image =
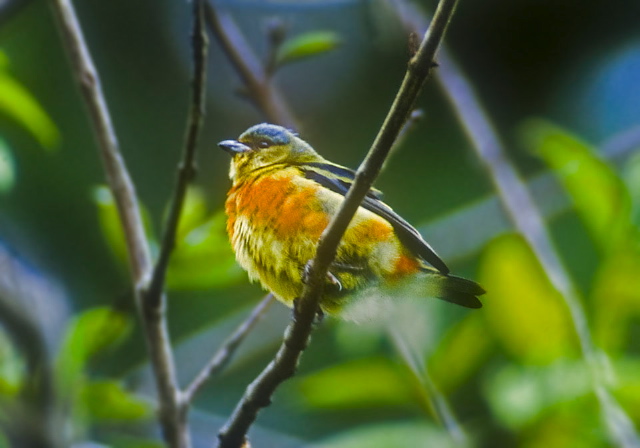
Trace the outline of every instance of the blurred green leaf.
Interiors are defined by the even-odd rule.
[[[0,137],[0,194],[5,193],[11,190],[15,182],[16,175],[15,170],[15,164],[13,156],[7,143]]]
[[[491,374],[486,385],[486,395],[493,411],[503,424],[513,429],[518,429],[530,424],[540,417],[543,411],[560,403],[568,403],[592,393],[591,381],[588,370],[583,362],[558,362],[545,367],[520,366],[508,365]]]
[[[511,356],[525,363],[536,364],[548,364],[559,357],[577,353],[578,346],[569,311],[560,294],[554,289],[535,256],[523,238],[517,235],[509,234],[498,238],[489,243],[482,258],[479,278],[482,285],[489,291],[483,312],[489,328]]]
[[[601,419],[597,412],[597,406],[594,400],[582,399],[572,403],[555,407],[544,413],[542,417],[533,424],[522,430],[518,447],[523,448],[610,448],[612,445],[605,433],[601,428]]]
[[[640,226],[640,152],[637,152],[631,156],[624,166],[623,175],[623,179],[631,196],[633,213],[633,221],[636,226]]]
[[[0,396],[11,397],[16,395],[20,390],[25,379],[26,369],[24,360],[19,355],[5,332],[0,327]]]
[[[122,421],[136,421],[149,418],[152,414],[152,407],[150,403],[139,398],[124,389],[120,383],[113,381],[96,381],[86,383],[82,388],[80,395],[83,404],[89,415],[92,420],[107,422]]]
[[[116,204],[108,187],[101,185],[94,188],[93,193],[93,199],[98,209],[98,217],[101,230],[104,237],[115,258],[124,264],[128,261],[128,252],[124,233],[119,216]],[[143,204],[140,204],[142,217],[146,235],[152,250],[156,248],[157,244],[153,236],[153,231],[149,214]]]
[[[612,382],[612,389],[617,399],[633,421],[637,422],[640,421],[640,377],[638,373],[640,370],[640,359],[627,357],[615,360],[611,370],[615,370],[615,375]]]
[[[480,314],[474,313],[468,315],[465,319],[459,322],[448,331],[434,353],[429,357],[429,371],[434,382],[445,393],[452,391],[458,387],[478,370],[489,355],[492,347],[495,343],[493,337],[487,330],[487,325]]]
[[[594,337],[600,347],[608,351],[620,351],[633,342],[629,335],[630,324],[633,318],[637,318],[640,313],[640,245],[637,240],[620,246],[615,250],[610,252],[603,262],[599,266],[594,279],[592,290],[592,300],[595,310],[594,315]]]
[[[71,321],[67,329],[57,361],[57,373],[62,386],[72,386],[82,373],[91,357],[116,346],[126,338],[130,332],[132,325],[130,317],[107,307],[98,307],[82,312]]]
[[[0,64],[0,104],[0,113],[4,114],[15,121],[32,135],[38,142],[42,146],[46,149],[54,149],[58,143],[60,138],[59,132],[54,123],[35,98],[31,95],[29,91],[7,73],[5,64]],[[3,58],[6,64],[6,57],[4,53],[0,53]]]
[[[585,223],[595,241],[604,251],[619,242],[620,238],[624,237],[629,227],[631,209],[630,197],[623,183],[611,167],[597,156],[592,148],[564,130],[542,120],[531,120],[523,128],[525,141],[554,171],[571,197],[579,214]]]
[[[166,448],[165,444],[159,441],[132,437],[130,436],[126,436],[119,434],[109,436],[110,447],[125,448]]]
[[[186,237],[189,232],[205,222],[207,213],[207,208],[205,196],[202,190],[196,187],[189,187],[186,194],[180,219],[177,231],[177,237],[178,241]]]
[[[431,448],[435,447],[442,448],[464,447],[452,439],[444,430],[420,421],[414,422],[387,423],[357,427],[353,429],[331,436],[320,442],[312,445],[313,448],[359,448],[363,447],[374,448],[404,447],[409,448]]]
[[[276,57],[276,64],[280,66],[289,63],[330,51],[336,48],[341,42],[337,33],[330,31],[314,31],[307,32],[285,41],[278,49]]]
[[[375,357],[362,359],[333,366],[298,379],[297,386],[301,393],[300,397],[306,405],[320,409],[341,409],[364,408],[379,406],[401,406],[413,401],[414,386],[405,369],[391,363],[388,359]]]
[[[226,233],[226,215],[221,211],[216,213],[198,227],[189,230],[178,243],[171,259],[167,275],[167,284],[169,289],[178,290],[187,290],[206,289],[225,286],[238,281],[245,276],[243,271],[237,264]]]

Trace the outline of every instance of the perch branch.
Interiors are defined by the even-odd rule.
[[[339,210],[321,236],[315,258],[311,261],[308,278],[302,295],[294,307],[294,318],[287,328],[283,342],[275,357],[260,375],[250,384],[241,400],[219,435],[220,448],[240,448],[246,441],[246,436],[260,409],[270,404],[272,395],[280,384],[294,374],[301,354],[308,343],[314,319],[319,309],[319,303],[328,269],[335,256],[341,238],[364,197],[373,183],[412,109],[416,99],[433,66],[435,53],[444,35],[456,5],[456,0],[441,0],[438,5],[433,21],[418,50],[409,62],[407,72],[389,112],[369,152],[357,171],[355,180]]]

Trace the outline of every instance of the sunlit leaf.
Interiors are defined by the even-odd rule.
[[[84,369],[90,358],[110,348],[114,347],[123,341],[130,332],[132,324],[130,318],[126,315],[107,307],[100,307],[90,309],[76,316],[68,326],[60,351],[57,362],[57,371],[62,385],[72,385]]]
[[[524,127],[524,135],[527,142],[555,172],[571,197],[577,210],[597,244],[604,250],[616,244],[628,229],[631,211],[629,195],[623,183],[610,166],[596,155],[592,148],[569,133],[544,121],[532,120]]]
[[[553,287],[532,251],[523,239],[516,235],[505,235],[490,242],[486,249],[481,263],[479,279],[488,292],[482,314],[486,319],[488,327],[511,356],[526,363],[539,364],[546,364],[561,356],[575,354],[577,343],[568,309],[561,296]]]
[[[625,410],[631,419],[636,422],[640,421],[640,377],[637,375],[640,370],[640,359],[627,357],[618,360],[612,365],[615,372],[615,381],[611,388],[620,404]]]
[[[629,240],[628,244],[620,245],[616,249],[611,251],[598,268],[592,288],[592,297],[595,310],[594,315],[594,333],[598,346],[609,351],[617,351],[625,348],[633,341],[629,337],[630,325],[633,319],[637,319],[640,314],[640,243],[636,240]]]
[[[486,359],[495,342],[480,314],[473,313],[458,323],[449,330],[433,354],[429,357],[429,370],[434,381],[442,391],[447,392],[453,390],[473,375]]]
[[[358,427],[326,438],[321,442],[311,445],[314,448],[359,448],[363,447],[372,448],[406,447],[411,448],[430,448],[435,447],[442,448],[465,447],[454,441],[451,436],[444,430],[420,421],[415,422],[383,423]]]
[[[15,182],[15,163],[11,152],[6,142],[0,137],[0,194],[5,193],[12,189]]]
[[[128,252],[125,238],[115,201],[108,187],[103,185],[96,187],[93,191],[93,199],[98,209],[98,217],[101,230],[104,237],[109,247],[117,260],[126,263],[128,258],[127,254]],[[153,236],[153,232],[151,226],[151,221],[145,207],[141,204],[141,212],[146,234],[152,249],[156,246]]]
[[[334,366],[314,373],[298,379],[297,384],[300,391],[300,396],[304,403],[315,408],[336,409],[364,408],[378,406],[402,406],[412,401],[413,387],[405,370],[383,358],[367,358]]]
[[[15,121],[26,130],[46,149],[54,149],[59,141],[60,137],[59,132],[54,123],[38,102],[27,89],[14,79],[4,70],[0,67],[0,106],[0,113],[4,114]]]
[[[531,423],[537,419],[543,411],[560,403],[568,403],[592,393],[590,376],[585,364],[581,362],[560,362],[544,367],[506,366],[489,376],[486,386],[486,394],[492,409],[502,423],[514,429],[520,428]]]
[[[564,448],[568,447],[575,448],[608,448],[612,446],[605,432],[601,430],[601,417],[597,412],[597,407],[592,399],[582,399],[575,402],[557,406],[545,412],[535,423],[523,429],[521,433],[519,448]]]
[[[314,31],[302,34],[288,40],[283,43],[278,50],[276,61],[277,65],[282,65],[330,51],[337,47],[341,41],[339,37],[335,32],[329,31]]]
[[[10,397],[16,395],[20,390],[25,379],[26,369],[24,360],[18,353],[5,332],[0,330],[0,396]]]
[[[243,272],[237,264],[226,233],[226,217],[222,211],[215,214],[198,227],[192,229],[179,240],[171,260],[167,275],[167,284],[170,289],[179,290],[208,289],[208,288],[224,286],[239,280],[244,276]]]
[[[123,389],[120,383],[113,381],[97,381],[86,383],[82,388],[80,396],[85,409],[92,420],[113,422],[114,421],[134,421],[149,418],[152,413],[152,407],[150,403],[137,397]]]

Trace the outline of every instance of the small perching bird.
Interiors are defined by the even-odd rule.
[[[257,280],[279,300],[290,306],[302,294],[308,261],[314,258],[318,241],[330,219],[338,210],[355,177],[354,171],[325,160],[307,143],[292,132],[280,126],[263,123],[251,127],[236,140],[224,140],[218,145],[232,156],[230,175],[233,184],[226,200],[227,228],[237,260],[253,280]],[[320,302],[321,309],[328,314],[339,314],[341,309],[362,292],[383,288],[388,291],[409,283],[419,295],[435,297],[469,308],[478,308],[483,306],[477,297],[485,292],[481,286],[472,281],[451,275],[447,266],[415,229],[382,201],[380,191],[371,189],[357,211],[343,237],[328,273],[324,292]]]

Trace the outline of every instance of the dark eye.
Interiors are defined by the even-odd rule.
[[[267,148],[272,145],[271,144],[269,141],[265,140],[261,140],[257,142],[257,147],[262,148]]]

